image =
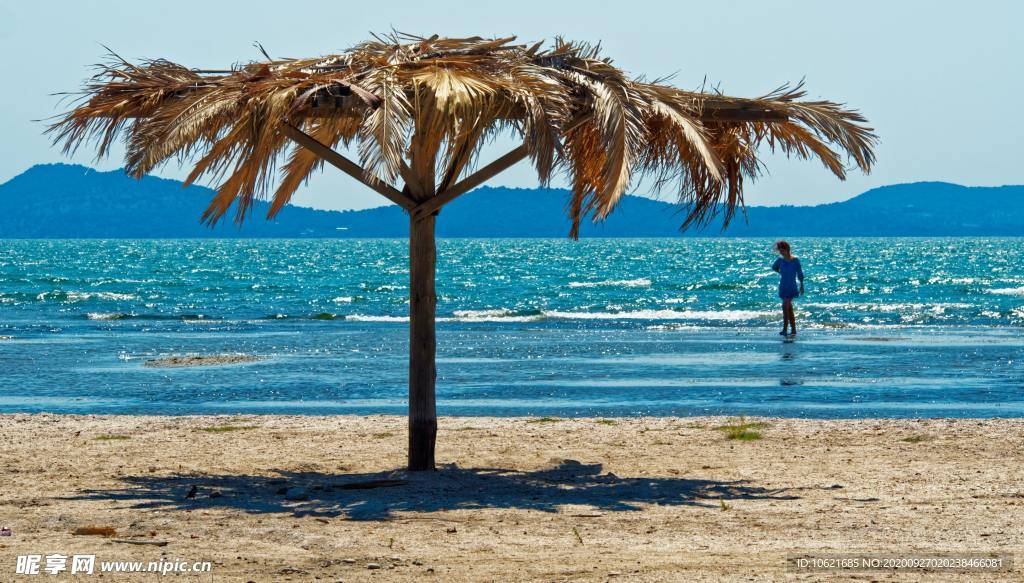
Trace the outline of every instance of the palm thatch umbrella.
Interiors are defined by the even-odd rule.
[[[805,101],[802,87],[785,87],[755,100],[678,89],[664,82],[630,78],[595,46],[558,39],[551,46],[515,44],[514,38],[423,38],[396,34],[361,43],[345,53],[310,59],[270,59],[221,70],[194,70],[160,59],[133,64],[113,56],[85,86],[80,101],[47,130],[68,154],[87,141],[95,143],[100,157],[122,136],[126,146],[126,172],[140,177],[173,158],[195,162],[187,184],[205,177],[220,185],[202,219],[213,225],[233,207],[235,220],[243,221],[255,198],[271,198],[270,218],[280,211],[309,176],[327,161],[407,211],[410,223],[409,470],[433,469],[437,425],[435,409],[435,220],[443,206],[527,157],[543,185],[562,174],[573,189],[567,208],[575,238],[582,220],[607,218],[630,184],[646,176],[676,193],[687,214],[683,226],[705,222],[723,211],[726,223],[743,203],[743,182],[760,174],[759,145],[801,158],[816,158],[842,180],[849,162],[867,173],[873,164],[875,136],[859,113],[829,101]],[[503,131],[520,138],[523,144],[480,168],[476,163],[482,147]],[[357,145],[358,163],[332,148]]]

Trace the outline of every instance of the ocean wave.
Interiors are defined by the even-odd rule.
[[[746,321],[775,317],[775,312],[747,310],[690,310],[680,311],[667,309],[605,312],[582,312],[551,310],[520,312],[504,309],[491,309],[487,310],[457,310],[449,317],[437,317],[438,322],[502,322],[506,323],[527,322],[535,322],[547,320],[643,320],[658,321],[681,320],[706,321]],[[360,322],[408,322],[408,316],[375,315],[352,314],[344,316],[344,320]]]
[[[644,278],[638,278],[629,280],[608,280],[593,282],[581,282],[573,281],[568,284],[568,287],[573,288],[615,287],[637,288],[638,287],[649,287],[652,283],[650,279]]]
[[[1001,288],[991,289],[987,290],[987,293],[1001,295],[1024,296],[1024,286],[1020,287],[1012,288]]]
[[[186,314],[174,315],[152,314],[142,314],[111,312],[88,312],[85,316],[87,320],[102,321],[129,320],[180,321],[215,321],[220,319],[200,314]]]
[[[294,315],[279,313],[268,315],[261,318],[264,320],[340,320],[346,319],[346,316],[328,312],[320,312],[322,313],[310,314]]]
[[[542,312],[543,317],[555,319],[611,320],[694,320],[717,321],[739,321],[759,319],[776,316],[775,312],[770,312],[747,310],[688,310],[680,311],[663,309],[661,310],[641,310],[621,312],[580,312],[546,311]]]
[[[361,322],[408,322],[410,317],[406,316],[369,315],[352,314],[350,315],[345,315],[344,319],[348,321]]]
[[[140,299],[137,295],[124,293],[108,292],[79,292],[73,291],[67,292],[56,290],[41,293],[36,296],[37,301],[60,301],[70,303],[82,302],[92,300],[127,301]]]
[[[533,313],[519,313],[511,310],[503,309],[491,309],[487,310],[457,310],[453,312],[453,318],[443,319],[441,321],[480,322],[532,322],[541,320],[543,317],[542,313],[537,312]]]
[[[896,312],[917,310],[938,311],[943,311],[947,309],[967,309],[977,307],[973,304],[958,302],[914,303],[874,303],[852,302],[809,302],[801,304],[805,308],[836,309],[860,311]]]
[[[132,317],[132,314],[120,313],[109,313],[91,312],[86,314],[86,318],[89,320],[105,321],[110,320],[115,320],[128,319]]]
[[[948,284],[969,285],[974,284],[979,282],[979,279],[970,277],[951,277],[933,276],[927,280],[927,284]]]

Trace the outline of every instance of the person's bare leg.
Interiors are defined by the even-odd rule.
[[[797,330],[795,316],[795,312],[791,299],[788,303],[788,307],[791,333],[793,335],[797,335]]]
[[[791,320],[790,316],[791,300],[787,299],[783,299],[783,318],[784,316],[783,332],[785,333],[789,328]]]

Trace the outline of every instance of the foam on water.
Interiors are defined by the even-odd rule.
[[[550,319],[579,320],[690,320],[713,321],[727,321],[731,322],[764,318],[775,317],[776,313],[747,310],[729,310],[711,311],[689,310],[644,310],[613,312],[586,312],[542,311],[543,316]]]
[[[1020,296],[1024,296],[1024,286],[1020,287],[1008,288],[1000,288],[992,289],[988,290],[988,294],[989,293],[1000,295]]]
[[[651,280],[646,278],[637,278],[628,280],[609,280],[593,282],[583,282],[573,281],[569,282],[568,287],[573,288],[615,287],[633,288],[644,287],[648,287],[652,285]]]

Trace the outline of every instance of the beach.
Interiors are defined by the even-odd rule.
[[[0,538],[1,579],[13,577],[16,556],[30,554],[96,554],[96,561],[211,561],[211,572],[184,577],[196,581],[658,581],[837,580],[1015,580],[1020,572],[796,572],[786,557],[846,553],[901,555],[950,554],[1021,555],[1024,546],[1024,421],[1020,419],[896,419],[814,420],[719,417],[595,418],[441,417],[437,448],[438,472],[405,473],[405,419],[398,416],[125,416],[9,414],[0,416],[2,485],[0,492],[0,526],[11,529],[11,536]],[[152,581],[153,574],[107,574],[119,581]],[[82,528],[110,529],[99,535],[72,535]]]

